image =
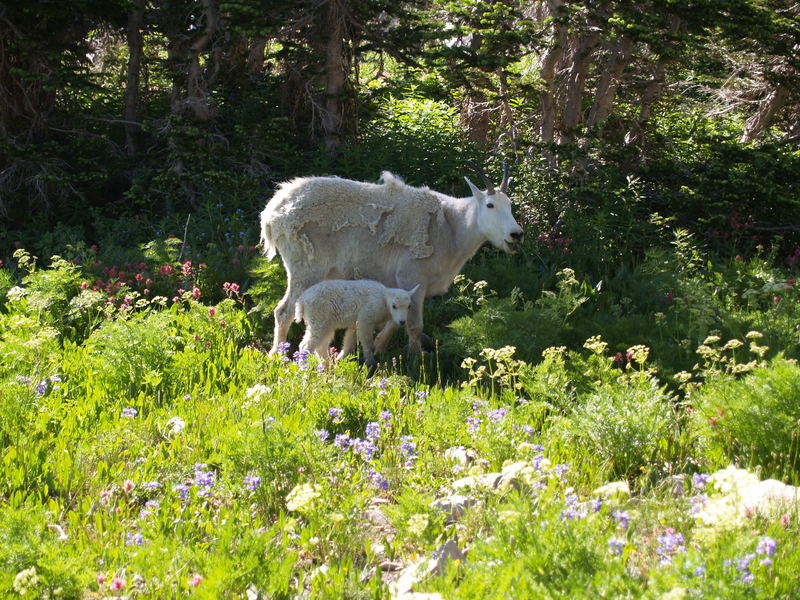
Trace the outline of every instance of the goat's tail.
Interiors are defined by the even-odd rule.
[[[300,323],[304,320],[304,313],[302,304],[299,299],[295,304],[295,316],[294,318],[295,322]]]
[[[261,214],[260,223],[261,229],[260,238],[260,242],[262,246],[262,250],[268,260],[274,259],[277,251],[272,234],[270,222],[271,218],[271,212],[267,206]]]

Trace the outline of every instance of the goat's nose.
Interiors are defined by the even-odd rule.
[[[510,234],[513,241],[517,243],[521,243],[523,241],[524,233],[522,230],[518,230],[520,231],[515,231]]]
[[[405,320],[400,320],[399,323],[400,326],[404,326],[406,322]]]

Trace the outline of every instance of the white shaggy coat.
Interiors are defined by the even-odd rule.
[[[356,330],[363,350],[365,364],[375,366],[373,336],[376,329],[391,321],[400,326],[405,324],[414,291],[389,288],[378,282],[370,280],[327,280],[314,285],[302,293],[295,306],[295,322],[305,321],[306,331],[299,349],[314,352],[325,360],[328,356],[329,348],[336,330],[347,329],[343,347],[337,358],[342,358],[354,349]]]

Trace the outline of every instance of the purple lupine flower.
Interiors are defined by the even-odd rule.
[[[702,510],[703,505],[708,502],[708,498],[706,494],[699,494],[689,498],[692,504],[691,513],[696,514]]]
[[[188,485],[182,484],[177,484],[171,489],[176,493],[183,499],[186,498],[190,488]]]
[[[777,546],[777,542],[772,538],[768,536],[764,536],[759,539],[756,550],[758,554],[764,554],[768,556],[772,556],[775,554]]]
[[[754,575],[749,571],[745,572],[744,572],[741,578],[742,582],[749,584],[753,582],[754,580]]]
[[[392,417],[393,416],[391,412],[387,410],[383,410],[380,414],[380,418],[385,421],[391,421]]]
[[[509,410],[509,409],[505,407],[501,407],[496,409],[489,411],[487,416],[488,416],[490,420],[496,423],[502,421],[505,417]]]
[[[30,383],[33,379],[29,376],[16,375],[16,381],[19,383]]]
[[[36,394],[40,396],[45,394],[47,390],[48,383],[46,379],[42,379],[35,385],[34,389]]]
[[[380,438],[381,427],[379,422],[369,422],[366,426],[365,430],[365,434],[367,438],[372,440]]]
[[[569,464],[557,464],[553,467],[553,471],[556,476],[563,481],[565,480],[564,475],[569,469]]]
[[[144,544],[145,540],[141,533],[126,533],[126,540],[125,545],[133,545],[140,546]]]
[[[144,489],[148,491],[153,491],[157,489],[161,486],[160,482],[156,481],[148,481],[150,482],[145,482],[143,485]]]
[[[579,498],[578,494],[573,492],[565,494],[564,501],[566,506],[577,506]]]
[[[425,390],[419,390],[414,393],[418,397],[418,401],[422,402],[423,401],[429,397],[429,392]]]
[[[676,533],[670,528],[667,529],[663,535],[658,536],[657,540],[659,545],[655,551],[660,558],[660,564],[665,565],[670,564],[674,555],[678,552],[685,552],[684,538],[681,533]]]
[[[336,434],[333,444],[335,447],[341,450],[347,450],[351,443],[350,438],[348,434],[344,433],[345,434]]]
[[[608,542],[609,549],[614,555],[619,556],[622,554],[623,549],[625,545],[625,541],[615,538],[611,538]]]
[[[157,508],[160,506],[160,502],[156,499],[150,499],[145,502],[145,507],[148,508]]]
[[[136,408],[123,408],[120,416],[124,418],[133,418],[137,415],[138,411]]]
[[[710,475],[703,473],[696,473],[692,475],[692,483],[693,487],[699,490],[704,490],[710,481]]]
[[[466,422],[468,426],[468,432],[475,433],[479,429],[482,422],[482,419],[473,416],[466,419]]]
[[[214,483],[215,477],[213,472],[211,471],[195,470],[195,482],[197,486],[204,488],[210,488]]]
[[[589,502],[590,506],[594,513],[595,512],[599,512],[601,509],[603,505],[603,501],[600,499],[594,498],[589,500]]]
[[[283,363],[289,363],[290,361],[288,354],[290,347],[290,342],[282,342],[277,345],[277,351],[280,356]]]
[[[400,451],[407,457],[403,464],[407,468],[413,467],[418,456],[418,453],[416,449],[417,445],[413,440],[413,436],[409,435],[400,437],[401,442]]]
[[[705,575],[707,570],[706,567],[702,566],[698,566],[694,569],[693,574],[695,576],[703,576]]]
[[[342,422],[342,418],[341,416],[343,412],[342,408],[333,407],[328,410],[328,414],[333,420],[333,424],[337,424]]]
[[[329,439],[330,435],[330,434],[327,430],[321,429],[319,430],[315,430],[314,433],[316,435],[320,442],[325,442]]]
[[[352,440],[351,444],[354,449],[354,452],[360,454],[364,459],[368,461],[372,460],[377,448],[372,440],[356,438],[357,439]]]
[[[244,479],[245,488],[250,491],[255,491],[261,484],[262,480],[260,476],[248,475]]]
[[[379,379],[378,387],[381,389],[385,390],[388,386],[388,380],[383,377]]]
[[[294,353],[293,356],[294,363],[298,365],[301,371],[308,368],[308,358],[311,352],[307,349],[302,349],[304,350],[299,350]]]
[[[743,557],[736,559],[734,564],[735,568],[741,572],[748,571],[750,563],[756,558],[756,554],[750,553]]]
[[[630,519],[631,519],[629,511],[615,510],[611,516],[620,527],[624,530],[628,529]]]
[[[536,432],[533,426],[526,424],[521,426],[522,431],[527,435],[532,435]]]
[[[389,486],[388,480],[379,472],[371,468],[368,472],[368,477],[370,482],[373,486],[385,491],[388,490]]]
[[[763,566],[768,568],[772,566],[773,562],[769,557],[765,557],[765,558],[761,560],[760,564]]]

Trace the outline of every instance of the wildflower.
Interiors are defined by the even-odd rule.
[[[522,432],[529,436],[534,434],[535,430],[533,426],[526,424],[521,426]]]
[[[19,571],[16,575],[13,582],[13,589],[21,596],[26,595],[31,588],[35,588],[39,583],[39,578],[35,566]]]
[[[366,426],[365,430],[365,434],[368,439],[378,439],[380,436],[380,429],[381,431],[380,423],[376,422],[369,422]]]
[[[385,421],[387,421],[387,422],[391,420],[393,416],[391,412],[387,410],[383,410],[380,414],[380,418]]]
[[[305,370],[308,366],[308,358],[311,352],[307,349],[306,349],[296,351],[293,355],[294,362],[300,367],[300,370]]]
[[[260,486],[262,481],[260,476],[251,476],[249,475],[245,477],[245,486],[247,490],[254,491]]]
[[[665,565],[670,563],[675,553],[685,551],[684,538],[681,533],[675,533],[672,528],[667,528],[664,534],[657,537],[659,545],[655,551],[660,558],[660,564]]]
[[[420,390],[416,392],[415,393],[420,402],[423,401],[429,397],[429,392],[424,390]]]
[[[558,464],[553,467],[553,470],[556,476],[564,482],[564,475],[569,469],[569,465],[565,464]]]
[[[698,494],[698,495],[691,497],[690,500],[692,504],[691,513],[696,514],[702,510],[703,505],[708,501],[707,494]]]
[[[43,379],[34,386],[34,390],[36,394],[40,396],[45,394],[47,390],[47,379]]]
[[[379,388],[384,390],[386,389],[388,385],[388,381],[386,378],[382,377],[379,381],[378,386]]]
[[[148,491],[153,491],[160,487],[160,482],[156,481],[148,481],[150,482],[145,482],[143,485],[144,489]]]
[[[195,470],[195,479],[196,485],[206,488],[213,486],[215,477],[213,471]]]
[[[705,489],[710,480],[711,475],[703,473],[696,473],[692,475],[692,486],[700,490]]]
[[[693,574],[695,576],[702,576],[706,574],[706,568],[703,566],[698,566],[694,569]]]
[[[181,417],[175,416],[169,419],[166,424],[166,427],[170,430],[172,434],[177,435],[183,432],[186,426],[186,422]]]
[[[102,586],[105,582],[107,580],[106,575],[102,573],[98,573],[96,577],[96,581],[99,586]]]
[[[351,443],[350,438],[348,434],[344,433],[345,434],[336,434],[333,444],[335,447],[341,450],[347,450]]]
[[[113,591],[120,591],[124,589],[126,585],[126,581],[118,576],[115,576],[109,585],[109,588]]]
[[[764,554],[768,556],[772,556],[776,553],[777,542],[772,538],[768,536],[764,536],[759,539],[757,546],[757,554]]]
[[[380,473],[374,469],[370,469],[368,472],[368,477],[370,482],[373,486],[378,488],[384,491],[388,490],[389,486],[388,480]]]
[[[189,578],[188,583],[189,586],[194,588],[198,587],[203,580],[204,579],[201,575],[197,574],[194,574]]]
[[[144,544],[145,540],[141,533],[127,533],[126,538],[125,545],[133,545],[140,546]]]
[[[328,416],[332,417],[334,425],[342,422],[342,414],[343,410],[340,408],[333,407],[328,410]]]
[[[466,420],[468,427],[468,431],[471,433],[475,433],[480,427],[482,420],[478,417],[468,417]]]
[[[623,549],[625,545],[625,541],[615,538],[611,538],[608,542],[609,549],[614,555],[619,556],[622,554]]]
[[[212,306],[208,308],[208,313],[211,317],[215,316],[216,312],[216,308]]]
[[[629,525],[630,517],[629,511],[615,510],[611,516],[623,530],[627,530]]]
[[[330,433],[323,429],[319,429],[321,430],[315,430],[314,433],[316,435],[320,442],[324,442],[328,440]]]
[[[595,498],[589,500],[590,507],[592,508],[593,512],[598,512],[602,509],[603,501],[599,499]]]
[[[136,408],[123,408],[120,416],[123,418],[133,418],[137,415],[138,411]]]
[[[356,438],[357,439],[352,440],[351,444],[355,452],[362,455],[365,460],[370,461],[377,449],[372,440]]]
[[[489,419],[496,423],[501,421],[507,414],[509,409],[505,407],[500,407],[489,412],[488,415]]]
[[[773,563],[772,564],[772,560],[768,557],[765,557],[765,558],[761,560],[760,564],[765,567],[771,567]]]
[[[130,493],[135,487],[135,483],[130,480],[125,480],[122,485],[122,490],[126,493]]]
[[[178,494],[180,498],[184,499],[187,495],[189,490],[189,486],[184,484],[177,484],[171,489]]]
[[[286,506],[289,511],[293,511],[302,512],[310,508],[316,499],[321,496],[321,490],[320,486],[306,483],[294,487],[289,493],[286,498]]]

